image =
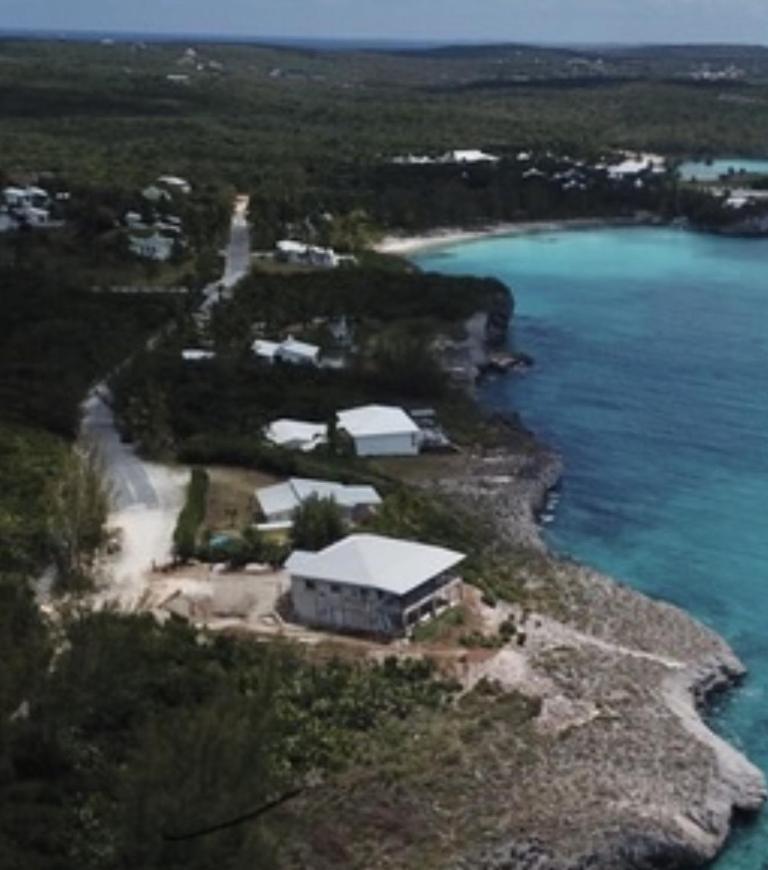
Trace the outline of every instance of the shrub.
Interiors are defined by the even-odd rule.
[[[174,533],[174,555],[180,560],[185,561],[193,557],[196,551],[198,531],[205,517],[209,482],[209,475],[204,469],[194,468],[191,477],[187,490],[185,505],[179,515]]]
[[[321,499],[314,495],[309,498],[294,511],[291,535],[291,542],[294,548],[315,551],[319,551],[344,537],[345,531],[345,521],[341,510],[334,499]]]

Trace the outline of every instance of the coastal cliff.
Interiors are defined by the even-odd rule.
[[[465,588],[460,625],[454,634],[431,634],[431,639],[393,644],[378,655],[429,658],[459,688],[450,705],[395,725],[385,746],[371,747],[368,767],[326,784],[293,805],[290,818],[311,834],[289,848],[285,867],[318,870],[352,867],[368,870],[681,870],[705,866],[723,847],[736,816],[758,812],[767,797],[763,773],[709,728],[704,717],[713,696],[739,682],[745,669],[725,640],[675,606],[651,599],[588,568],[550,553],[541,537],[537,519],[564,471],[560,458],[514,419],[494,422],[496,439],[464,449],[445,463],[436,461],[419,485],[483,526],[487,543],[480,569]],[[460,342],[444,343],[444,365],[469,386],[475,384],[478,362],[492,351],[486,339],[487,311],[472,317]]]
[[[699,867],[712,860],[723,847],[735,817],[759,811],[767,795],[764,774],[707,726],[704,716],[713,696],[737,684],[746,670],[725,641],[679,608],[651,599],[592,570],[548,553],[536,519],[564,470],[558,456],[534,439],[521,451],[517,437],[510,449],[478,450],[466,457],[462,473],[431,482],[433,487],[493,524],[501,553],[535,554],[520,604],[501,610],[516,621],[526,641],[515,649],[503,649],[475,667],[474,682],[489,680],[506,692],[520,693],[537,705],[530,733],[535,759],[520,776],[501,765],[481,775],[494,783],[492,805],[501,802],[491,842],[469,849],[449,866],[457,870],[587,870],[636,870]],[[475,363],[481,350],[477,342],[467,358]],[[477,325],[468,335],[480,336]]]
[[[501,646],[457,648],[436,641],[430,653],[463,687],[453,707],[411,722],[372,762],[369,769],[327,787],[293,811],[313,832],[309,851],[302,851],[286,866],[327,870],[344,866],[380,870],[681,870],[705,866],[723,847],[735,817],[759,811],[767,792],[762,773],[709,728],[703,717],[711,697],[740,681],[745,669],[724,640],[676,607],[651,599],[585,567],[551,555],[538,536],[535,514],[561,469],[557,457],[542,446],[525,451],[479,450],[467,458],[461,474],[424,484],[449,498],[459,499],[498,530],[498,557],[515,566],[519,594],[488,603],[470,589],[464,604],[486,628],[514,623],[515,638]],[[399,654],[415,654],[406,644]]]

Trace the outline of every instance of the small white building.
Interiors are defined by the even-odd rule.
[[[647,153],[636,154],[625,152],[623,161],[608,167],[608,174],[614,181],[633,177],[642,173],[663,174],[666,170],[666,160],[663,156]]]
[[[49,202],[50,196],[46,190],[37,186],[31,185],[25,187],[13,186],[9,186],[3,189],[3,197],[6,205],[13,208],[22,208],[35,206],[41,208]]]
[[[323,499],[332,499],[350,519],[354,519],[378,507],[381,503],[381,499],[377,491],[371,486],[346,485],[330,481],[299,478],[292,478],[285,482],[256,490],[255,497],[268,524],[291,520],[294,512],[299,506],[312,497]]]
[[[282,342],[276,342],[264,339],[256,339],[252,345],[252,351],[258,358],[266,362],[273,363],[277,361],[297,365],[308,365],[315,366],[319,365],[320,347],[315,345],[297,340],[290,336]]]
[[[448,152],[441,157],[441,162],[461,164],[486,163],[497,163],[501,160],[498,156],[484,152],[478,149],[465,149],[461,150],[453,150]]]
[[[256,339],[252,345],[252,351],[256,357],[270,364],[274,362],[276,353],[280,345],[278,342],[262,339]]]
[[[345,431],[352,438],[357,456],[413,456],[419,453],[422,441],[421,430],[405,411],[398,407],[378,405],[369,405],[338,412],[337,417],[338,429]]]
[[[427,155],[421,155],[407,154],[392,158],[391,163],[399,165],[427,165],[435,163],[435,159]]]
[[[281,418],[269,424],[264,433],[266,439],[274,445],[289,449],[297,449],[303,452],[308,452],[323,444],[327,443],[327,425],[285,418]]]
[[[392,637],[409,633],[419,622],[434,616],[461,601],[461,580],[454,571],[466,556],[444,548],[371,534],[354,534],[317,553],[295,551],[285,564],[291,578],[291,599],[297,619],[306,625],[340,631],[364,632]]]
[[[208,350],[191,348],[182,350],[182,359],[186,362],[197,362],[213,360],[216,356],[215,352]]]
[[[50,214],[49,209],[37,207],[32,205],[26,205],[18,211],[22,220],[27,226],[40,228],[50,225]]]
[[[127,211],[124,216],[123,220],[126,226],[132,229],[138,229],[136,230],[146,229],[148,225],[144,222],[143,217],[138,211]]]
[[[155,184],[152,184],[143,189],[141,193],[144,198],[151,202],[157,203],[161,201],[170,201],[172,198],[171,193],[167,190]]]
[[[191,193],[192,187],[190,183],[185,179],[177,176],[169,175],[163,175],[157,178],[157,183],[171,189],[175,192],[187,195]]]
[[[321,268],[336,268],[339,263],[338,256],[332,248],[326,248],[310,245],[299,241],[287,239],[277,242],[275,255],[277,259],[290,264],[316,267]]]
[[[275,353],[275,358],[283,362],[302,365],[310,365],[317,366],[319,361],[320,347],[309,343],[297,340],[290,336],[279,345]]]
[[[174,240],[157,232],[146,236],[129,236],[129,242],[130,250],[136,255],[143,258],[161,262],[167,261],[171,257],[173,250]]]

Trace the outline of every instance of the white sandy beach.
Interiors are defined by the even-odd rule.
[[[458,244],[485,239],[573,229],[573,230],[615,226],[628,226],[644,224],[649,222],[646,217],[628,218],[585,218],[551,221],[535,221],[494,224],[482,227],[464,228],[457,227],[435,229],[422,234],[404,235],[394,234],[386,236],[373,247],[379,253],[404,256],[428,250],[452,246]]]

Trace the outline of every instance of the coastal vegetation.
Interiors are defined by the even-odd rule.
[[[0,135],[1,170],[6,179],[48,173],[68,179],[74,187],[96,185],[116,191],[106,210],[157,175],[171,171],[190,179],[194,188],[251,192],[255,244],[270,247],[288,224],[300,229],[308,217],[320,238],[344,248],[357,248],[378,228],[395,225],[415,228],[481,220],[605,214],[664,203],[647,192],[592,190],[587,197],[575,190],[564,194],[534,179],[524,179],[511,159],[494,173],[485,168],[394,166],[389,159],[408,153],[438,155],[456,147],[482,147],[509,159],[523,150],[544,161],[558,154],[593,162],[610,149],[651,150],[673,155],[762,154],[768,134],[768,74],[764,50],[734,47],[657,48],[641,55],[630,49],[580,51],[512,46],[418,52],[313,52],[257,46],[118,43],[109,46],[5,40],[0,45],[0,86],[5,118]],[[710,80],[695,77],[701,69],[733,69],[736,74]],[[330,213],[331,223],[317,220]]]
[[[55,668],[53,638],[23,586],[4,579],[0,584],[0,641],[4,656],[0,695],[0,841],[6,866],[113,868],[128,866],[207,868],[222,860],[275,868],[277,844],[295,828],[284,817],[274,821],[264,808],[312,790],[323,778],[363,766],[373,746],[407,733],[409,719],[444,709],[455,687],[437,678],[428,664],[389,661],[377,666],[347,664],[337,660],[313,665],[297,649],[251,644],[219,638],[201,644],[197,632],[175,621],[162,628],[151,616],[137,617],[105,612],[71,617],[58,629]]]
[[[202,468],[193,468],[187,490],[185,503],[179,515],[173,537],[174,553],[177,558],[183,561],[190,559],[197,551],[198,533],[206,514],[206,506],[209,484],[209,474]]]
[[[149,455],[160,455],[173,443],[187,460],[225,461],[226,449],[216,459],[210,446],[259,441],[262,428],[273,420],[283,417],[327,422],[342,408],[373,402],[452,402],[452,389],[431,347],[438,334],[462,332],[462,321],[475,312],[489,309],[498,297],[507,298],[508,291],[500,282],[471,278],[453,278],[414,271],[360,268],[328,273],[285,275],[255,272],[238,286],[233,299],[217,306],[203,339],[211,340],[216,358],[192,364],[181,357],[181,349],[202,339],[197,326],[189,321],[155,349],[138,355],[112,378],[115,411],[124,433]],[[320,368],[263,363],[250,350],[255,336],[289,335],[318,343],[326,351],[343,359],[342,367]],[[280,452],[266,446],[253,448],[266,462],[264,470],[278,471],[286,467]],[[339,346],[329,327],[341,318],[352,335],[353,346]],[[338,445],[329,445],[330,461]],[[306,461],[300,457],[289,461],[301,464]]]

